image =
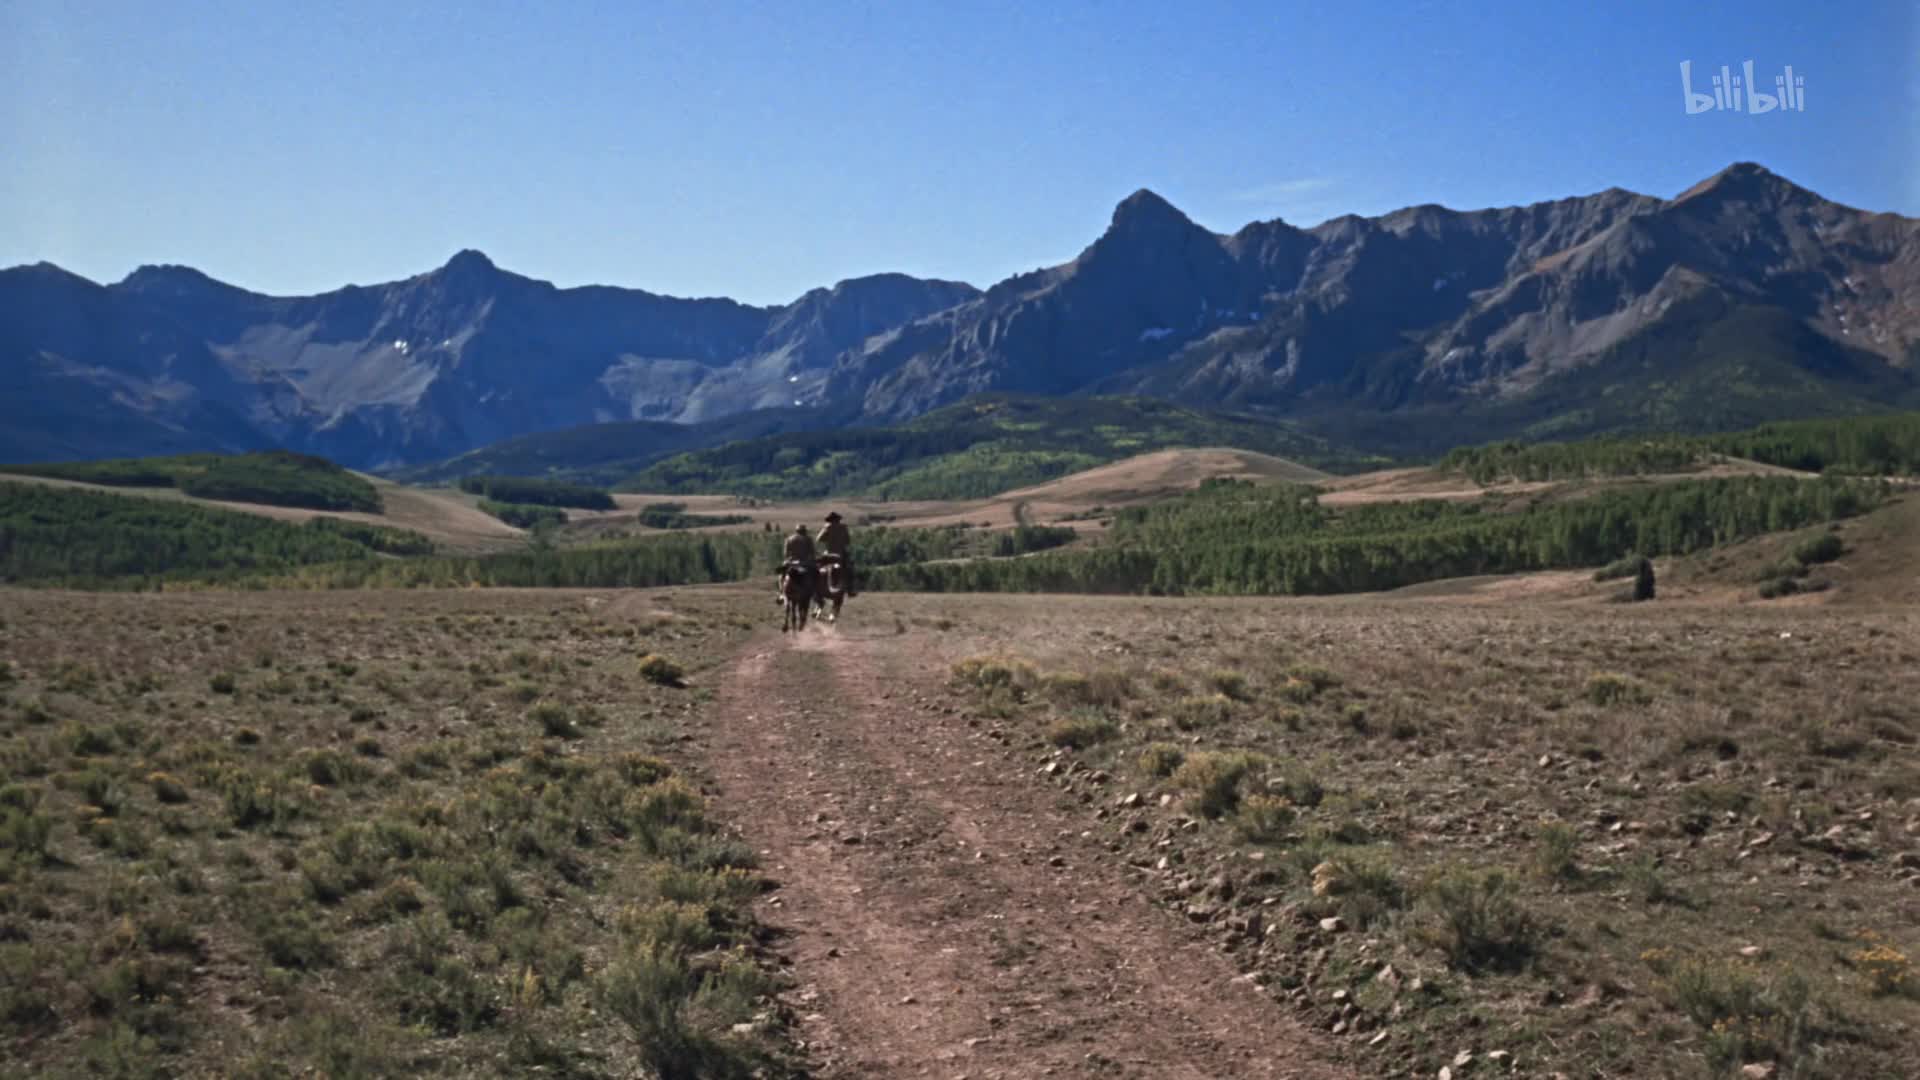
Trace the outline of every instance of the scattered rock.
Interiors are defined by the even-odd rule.
[[[1457,1069],[1464,1069],[1472,1062],[1474,1055],[1470,1050],[1463,1050],[1456,1055],[1452,1062],[1452,1066]]]
[[[1213,877],[1208,883],[1207,888],[1209,892],[1223,901],[1231,900],[1235,894],[1235,886],[1230,876],[1223,871]]]
[[[1755,945],[1749,945],[1739,949],[1738,953],[1741,957],[1749,959],[1757,959],[1763,956],[1765,952],[1763,947]]]
[[[1124,796],[1117,800],[1116,805],[1121,808],[1126,809],[1133,809],[1138,807],[1142,803],[1142,798],[1140,794],[1136,792]]]
[[[1775,1075],[1776,1068],[1775,1064],[1771,1062],[1751,1063],[1742,1066],[1741,1075],[1745,1080],[1768,1080]]]
[[[1321,919],[1318,924],[1321,930],[1330,933],[1337,933],[1344,932],[1348,926],[1342,918],[1336,916]]]

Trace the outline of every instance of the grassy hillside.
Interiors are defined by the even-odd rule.
[[[620,482],[621,490],[672,493],[726,492],[772,498],[807,498],[858,493],[893,499],[955,499],[983,497],[1035,484],[1145,452],[1179,446],[1227,446],[1293,458],[1331,468],[1355,469],[1368,463],[1282,423],[1202,413],[1151,400],[1121,398],[1053,399],[990,395],[945,408],[898,427],[853,429],[781,435],[680,455],[659,462]]]
[[[0,473],[44,477],[118,487],[174,488],[198,498],[330,511],[380,513],[383,500],[372,483],[324,459],[283,451],[269,451],[234,455],[198,454],[153,458],[0,466]]]
[[[224,591],[161,597],[14,595],[0,641],[0,1033],[9,1077],[781,1076],[777,1022],[755,1023],[774,984],[754,961],[750,902],[763,891],[752,848],[740,843],[668,755],[695,692],[647,670],[699,679],[744,636],[746,602],[718,597],[696,617],[599,617],[551,594],[418,592],[320,597]]]
[[[39,485],[0,483],[0,582],[119,587],[133,587],[164,578],[214,579],[233,575],[283,571],[306,564],[368,561],[378,556],[420,556],[433,552],[430,541],[416,533],[343,520],[317,518],[303,525],[185,503]]]

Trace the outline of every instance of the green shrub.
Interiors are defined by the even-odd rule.
[[[1451,966],[1471,973],[1484,970],[1513,971],[1527,967],[1537,951],[1541,929],[1532,915],[1520,904],[1512,881],[1500,871],[1478,872],[1454,868],[1429,881],[1421,896],[1430,916],[1426,937],[1445,954]]]
[[[1245,675],[1236,671],[1220,669],[1208,673],[1207,683],[1219,694],[1233,701],[1242,702],[1252,700],[1250,685]]]
[[[1223,723],[1232,717],[1233,702],[1226,694],[1214,693],[1206,695],[1193,695],[1182,699],[1174,705],[1172,717],[1176,726],[1185,732]]]
[[[1078,710],[1072,715],[1058,718],[1049,725],[1047,736],[1050,742],[1057,746],[1074,749],[1084,749],[1113,737],[1117,732],[1115,725],[1103,715],[1089,710]]]
[[[1585,686],[1584,695],[1591,703],[1604,707],[1620,704],[1645,704],[1651,701],[1651,694],[1638,682],[1622,674],[1602,672],[1590,676]]]
[[[1793,560],[1803,566],[1828,563],[1839,559],[1846,551],[1845,545],[1840,536],[1831,532],[1827,532],[1799,544],[1793,549],[1792,556]]]
[[[639,661],[639,672],[647,681],[662,685],[673,686],[681,686],[685,676],[685,671],[678,663],[657,654],[648,654]]]
[[[1149,776],[1160,778],[1171,776],[1184,762],[1185,754],[1183,750],[1171,744],[1162,742],[1150,744],[1144,748],[1138,759],[1138,765],[1141,771]]]
[[[1593,573],[1594,582],[1603,582],[1628,578],[1637,575],[1643,557],[1638,554],[1629,554],[1607,564]]]
[[[580,734],[574,723],[571,712],[559,704],[548,702],[535,707],[528,716],[538,724],[544,734],[551,737],[574,738]]]
[[[178,780],[166,773],[155,771],[146,778],[158,802],[166,804],[176,804],[188,802],[190,796],[186,788]]]
[[[1255,794],[1243,799],[1235,819],[1236,829],[1244,840],[1257,844],[1278,844],[1283,841],[1296,816],[1294,805],[1285,798],[1271,795]]]
[[[1176,786],[1188,792],[1190,803],[1196,811],[1208,818],[1218,818],[1234,811],[1240,803],[1242,782],[1250,772],[1267,764],[1263,756],[1243,751],[1201,751],[1190,756],[1173,772],[1172,781]]]
[[[1551,880],[1570,881],[1579,876],[1577,855],[1578,843],[1577,833],[1570,827],[1563,824],[1550,824],[1541,829],[1536,852],[1536,864],[1542,876]]]

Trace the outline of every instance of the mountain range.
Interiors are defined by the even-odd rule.
[[[774,308],[600,286],[563,289],[502,270],[473,250],[408,280],[302,297],[264,297],[180,266],[149,266],[104,286],[44,263],[0,271],[0,460],[26,461],[281,445],[369,468],[438,460],[506,439],[571,428],[568,445],[590,446],[595,423],[609,440],[653,440],[683,450],[725,437],[905,420],[974,394],[1133,395],[1289,421],[1367,449],[1422,450],[1472,438],[1563,435],[1653,427],[1699,429],[1915,403],[1920,388],[1920,220],[1858,210],[1827,200],[1754,164],[1736,164],[1669,199],[1617,190],[1511,208],[1465,211],[1424,204],[1373,218],[1343,216],[1306,230],[1276,219],[1216,235],[1145,189],[1119,203],[1105,232],[1071,262],[1007,279],[988,288],[888,274],[845,281]]]

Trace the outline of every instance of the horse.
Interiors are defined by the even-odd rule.
[[[814,594],[814,574],[798,561],[788,561],[781,570],[779,602],[784,606],[783,632],[804,630]]]
[[[831,624],[836,622],[847,593],[847,570],[840,557],[833,555],[823,555],[817,560],[818,570],[812,601],[813,615]]]

